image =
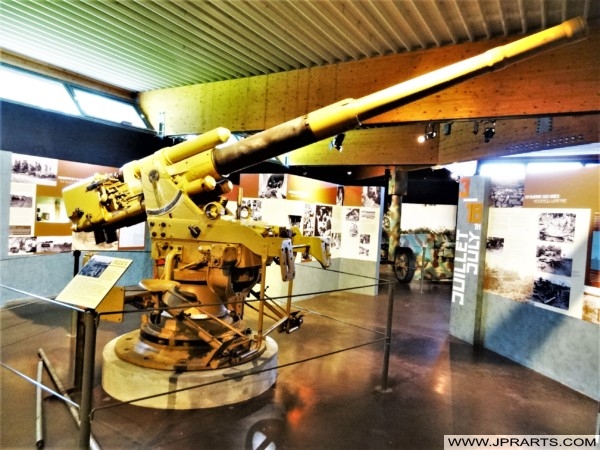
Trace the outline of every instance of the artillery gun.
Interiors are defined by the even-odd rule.
[[[151,240],[151,257],[154,261],[156,277],[139,282],[151,295],[151,312],[143,316],[140,330],[124,335],[116,344],[115,351],[120,359],[134,366],[171,372],[208,371],[232,367],[259,358],[266,348],[266,336],[273,330],[291,332],[302,324],[302,316],[292,309],[291,299],[283,306],[269,303],[264,295],[266,266],[275,263],[280,265],[282,279],[291,284],[295,276],[294,260],[297,253],[309,253],[325,267],[330,265],[329,243],[324,239],[302,235],[299,229],[256,223],[245,219],[239,198],[235,211],[228,210],[225,195],[233,189],[227,176],[274,157],[357,127],[365,120],[465,80],[501,67],[557,45],[584,37],[587,30],[583,19],[572,19],[562,24],[358,99],[347,99],[307,114],[226,146],[230,131],[219,127],[192,140],[162,149],[140,160],[127,163],[115,174],[98,175],[68,187],[62,192],[74,232],[94,231],[97,242],[114,241],[119,228],[146,220]],[[249,330],[244,321],[244,307],[248,305],[247,298],[259,282],[260,288],[258,307],[258,330]],[[264,308],[277,317],[275,325],[263,332]]]

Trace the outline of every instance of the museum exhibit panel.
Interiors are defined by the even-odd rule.
[[[16,345],[20,332],[31,347],[45,319],[26,315],[29,308],[53,311],[47,317],[50,332],[65,331],[64,339],[43,343],[26,354],[5,351],[2,379],[28,383],[36,393],[35,445],[44,446],[44,431],[52,427],[52,418],[42,417],[48,395],[63,403],[75,421],[74,441],[82,448],[113,447],[120,432],[108,437],[121,407],[124,422],[143,446],[144,423],[131,420],[137,409],[187,424],[190,417],[230,417],[235,429],[223,447],[259,448],[264,439],[273,439],[273,449],[289,438],[295,447],[293,405],[281,415],[279,408],[295,378],[285,378],[292,372],[304,373],[313,361],[334,361],[321,380],[328,385],[361,375],[360,389],[371,389],[376,404],[404,389],[395,371],[408,347],[398,346],[398,308],[424,308],[412,296],[439,293],[445,315],[445,355],[470,350],[499,358],[574,393],[573,403],[589,413],[600,400],[600,326],[598,150],[591,150],[591,164],[548,177],[546,172],[517,174],[508,180],[496,172],[485,175],[486,145],[506,138],[518,142],[520,133],[561,133],[578,120],[590,129],[579,135],[541,144],[551,149],[598,143],[598,111],[556,114],[546,122],[527,113],[409,121],[396,111],[450,92],[473,89],[472,82],[512,68],[541,57],[544,77],[552,73],[544,56],[550,52],[590,54],[600,39],[597,24],[578,17],[444,64],[438,64],[390,87],[377,87],[345,100],[341,82],[331,103],[313,95],[300,114],[273,113],[255,127],[256,116],[248,113],[255,95],[265,97],[265,112],[277,102],[285,102],[292,79],[273,74],[230,80],[196,84],[139,92],[135,101],[118,101],[143,111],[139,124],[127,119],[118,124],[65,115],[4,99],[0,161],[2,184],[0,242],[2,332]],[[439,171],[453,160],[476,161],[474,172],[443,181],[448,200],[411,202],[418,182],[410,172]],[[535,159],[519,155],[541,149],[500,144],[490,162],[509,155],[527,167]],[[409,134],[422,137],[396,159],[382,163],[394,150],[375,150]],[[595,414],[563,434],[593,435],[600,422]],[[260,428],[239,426],[248,407],[248,419],[285,417]],[[291,389],[302,406],[321,401],[300,389]],[[67,86],[85,113],[86,90]],[[464,434],[460,426],[446,427],[443,413],[439,425],[445,434]],[[310,80],[312,69],[300,69],[287,76]],[[240,97],[240,110],[230,107],[235,95],[247,89],[252,95]],[[157,446],[172,442],[174,429],[164,432]],[[334,440],[332,436],[308,436],[310,444]],[[246,128],[245,132],[231,132],[227,119]],[[31,124],[31,134],[15,128],[24,120]],[[522,434],[536,434],[536,424],[527,423]],[[375,175],[363,179],[350,176],[361,170]],[[482,142],[458,156],[475,137]],[[385,135],[389,141],[374,145],[372,137]],[[410,152],[414,161],[403,166],[401,159]],[[57,372],[52,361],[63,347]],[[342,310],[327,309],[339,299]],[[350,358],[337,366],[338,353]],[[207,443],[222,438],[217,429]],[[7,400],[18,395],[3,388]],[[64,376],[74,387],[60,386]],[[37,362],[37,381],[30,373]],[[579,71],[594,74],[588,64]],[[403,439],[399,429],[393,439]]]

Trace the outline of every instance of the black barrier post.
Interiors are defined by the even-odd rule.
[[[83,336],[84,332],[83,315],[82,311],[73,311],[72,316],[72,333],[75,339],[75,344],[73,361],[74,365],[73,378],[73,386],[75,391],[81,391],[81,383],[83,367]],[[76,249],[73,253],[73,258],[74,262],[73,267],[73,278],[79,273],[80,267],[80,261],[81,251]]]
[[[82,383],[81,393],[80,412],[79,418],[80,424],[79,447],[82,449],[90,449],[91,425],[92,393],[94,381],[95,367],[96,329],[96,322],[97,316],[96,311],[88,308],[83,315],[84,326],[85,330]]]
[[[388,291],[387,320],[385,336],[384,356],[383,363],[381,386],[376,389],[381,392],[388,393],[392,391],[388,386],[388,381],[389,363],[391,347],[392,328],[393,318],[393,307],[395,287],[395,283],[390,282]]]

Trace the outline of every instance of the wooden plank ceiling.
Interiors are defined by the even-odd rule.
[[[391,55],[399,55],[533,33],[579,15],[591,21],[600,18],[600,2],[596,0],[317,0],[310,1],[292,0],[125,0],[29,1],[3,0],[0,12],[2,26],[0,40],[3,62],[39,69],[43,67],[59,69],[61,74],[94,81],[133,94],[162,89],[247,78],[259,75],[282,74],[303,69],[332,67],[341,63],[362,62]],[[438,158],[427,156],[429,165],[440,162]],[[524,126],[510,125],[514,128],[521,131]]]
[[[331,64],[489,39],[501,36],[522,35],[550,27],[570,18],[582,16],[589,20],[600,17],[600,3],[596,0],[344,0],[213,0],[127,0],[27,1],[3,0],[1,10],[2,27],[1,46],[3,51],[13,53],[136,92],[260,75]]]

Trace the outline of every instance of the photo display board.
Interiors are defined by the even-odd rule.
[[[599,175],[597,167],[587,167],[574,172],[561,172],[554,174],[529,174],[521,180],[513,180],[511,184],[494,182],[492,177],[488,231],[486,248],[484,290],[520,302],[527,302],[537,306],[595,323],[600,323],[600,232]]]
[[[240,179],[240,187],[243,193],[243,205],[249,208],[253,220],[275,225],[288,227],[297,226],[305,236],[324,236],[330,240],[332,258],[346,258],[376,261],[378,257],[380,237],[382,187],[343,186],[298,176],[285,174],[241,174]]]
[[[73,183],[91,177],[97,173],[115,173],[116,168],[13,153],[12,155],[11,194],[9,221],[8,255],[39,254],[69,252],[73,250],[100,250],[143,249],[145,245],[145,223],[119,230],[119,242],[97,246],[92,233],[72,233],[71,224],[62,197],[62,190]]]

